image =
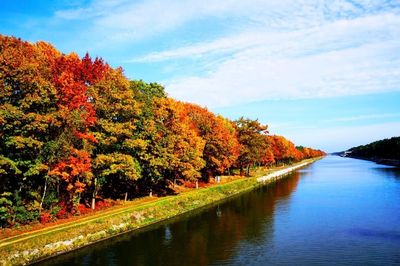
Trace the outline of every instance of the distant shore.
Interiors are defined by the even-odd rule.
[[[350,154],[346,154],[345,156],[342,154],[337,154],[342,157],[347,157],[357,159],[365,160],[375,162],[375,163],[384,165],[391,166],[400,167],[400,160],[395,159],[391,159],[374,157],[367,157],[355,156]]]

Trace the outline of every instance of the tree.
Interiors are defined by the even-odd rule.
[[[52,74],[51,70],[56,57],[60,55],[53,47],[43,42],[32,44],[13,37],[0,36],[0,157],[1,168],[0,173],[1,181],[0,193],[9,192],[14,195],[14,199],[18,198],[29,199],[32,193],[43,189],[47,180],[47,173],[54,157],[49,150],[49,146],[57,137],[61,124],[57,111],[57,89],[51,81]]]
[[[58,162],[54,164],[48,175],[56,177],[66,189],[61,190],[68,195],[63,197],[70,211],[72,211],[80,201],[81,195],[92,183],[93,175],[91,171],[91,154],[94,144],[98,142],[90,129],[95,126],[97,117],[93,102],[93,98],[89,93],[89,89],[102,81],[110,68],[102,60],[97,58],[93,62],[87,53],[82,60],[75,53],[68,55],[64,55],[57,57],[53,66],[52,71],[53,76],[52,81],[57,90],[58,98],[57,104],[58,112],[60,118],[63,126],[55,145],[56,149],[63,151],[63,155],[58,157]]]
[[[206,109],[194,104],[185,103],[185,110],[190,118],[201,138],[205,141],[205,145],[203,153],[203,158],[206,164],[203,170],[203,176],[208,177],[218,174],[222,174],[233,165],[239,156],[240,146],[234,126],[230,121],[220,116],[218,116],[210,112]]]
[[[183,103],[174,100],[170,98],[165,99],[161,98],[156,101],[157,108],[155,114],[156,122],[161,130],[157,132],[158,142],[161,144],[162,150],[166,151],[166,163],[163,170],[167,177],[178,178],[182,177],[188,180],[196,180],[201,176],[199,171],[204,167],[204,161],[202,158],[204,147],[204,142],[194,129],[189,118],[185,112]]]
[[[265,136],[268,132],[267,130],[267,126],[259,123],[257,120],[246,119],[242,117],[234,122],[237,128],[239,144],[241,144],[242,148],[236,164],[240,170],[240,173],[243,174],[244,167],[246,170],[246,175],[249,175],[250,171],[250,167],[258,162],[262,161],[263,156],[266,149],[268,149],[268,144],[266,140]]]
[[[85,191],[86,184],[90,183],[93,176],[90,170],[91,168],[91,162],[89,154],[85,151],[80,150],[72,149],[69,156],[65,159],[56,164],[53,168],[49,173],[50,177],[51,176],[57,177],[61,182],[62,180],[63,189],[67,192],[64,196],[64,202],[66,203],[69,210],[74,210],[73,208],[79,203],[80,199],[81,193]]]
[[[122,69],[115,69],[108,68],[103,79],[90,88],[89,94],[95,110],[97,119],[92,129],[97,142],[93,150],[94,164],[93,170],[95,178],[92,188],[92,209],[95,205],[95,199],[99,190],[104,186],[108,188],[113,184],[118,185],[122,189],[126,196],[128,195],[127,188],[133,187],[132,182],[142,177],[141,168],[137,159],[137,154],[141,147],[141,141],[137,139],[136,133],[136,125],[141,113],[141,106],[139,102],[134,99],[134,94],[130,87],[129,82],[123,75]],[[120,193],[114,189],[115,195],[105,194],[112,197]],[[129,166],[133,169],[128,170]]]
[[[118,153],[113,153],[107,155],[101,154],[97,156],[94,162],[94,169],[96,169],[96,182],[99,182],[100,184],[104,184],[104,192],[105,196],[111,197],[120,196],[120,192],[124,192],[124,197],[125,201],[127,200],[129,191],[132,186],[132,181],[135,181],[141,177],[141,168],[138,162],[131,156],[126,154]],[[91,206],[94,210],[95,203]]]

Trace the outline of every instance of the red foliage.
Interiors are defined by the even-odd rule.
[[[56,214],[56,218],[58,219],[62,219],[70,217],[69,216],[69,212],[67,210],[67,206],[64,202],[60,202],[62,203],[59,203],[59,205],[61,208]]]
[[[100,200],[96,202],[96,210],[104,209],[108,208],[112,206],[112,203],[110,201],[106,200]]]
[[[100,58],[97,58],[93,61],[87,52],[86,55],[82,58],[81,65],[81,79],[86,81],[85,82],[87,83],[91,85],[92,85],[100,80],[104,77],[106,72],[109,70],[109,66]]]
[[[96,120],[94,108],[88,99],[87,90],[87,86],[84,80],[81,79],[82,74],[81,61],[76,55],[66,56],[60,57],[58,61],[55,65],[53,81],[57,88],[59,93],[58,104],[61,109],[66,109],[64,113],[66,115],[73,110],[78,110],[82,112],[80,114],[87,127],[93,125]]]
[[[74,131],[75,135],[78,139],[84,139],[89,141],[90,142],[94,143],[98,143],[97,139],[95,138],[93,134],[89,133],[83,133],[78,131]]]
[[[66,208],[63,208],[57,212],[56,217],[59,219],[64,219],[69,217],[69,213],[67,212]]]
[[[93,135],[88,133],[89,127],[94,125],[96,121],[96,113],[88,91],[89,86],[93,85],[104,77],[107,71],[110,69],[108,65],[104,63],[102,59],[96,58],[93,62],[87,53],[82,60],[75,54],[61,56],[56,59],[52,69],[53,75],[52,81],[57,88],[58,96],[58,105],[62,113],[63,117],[71,128],[74,128],[75,136],[79,139],[85,139],[94,143],[97,142]],[[71,111],[77,111],[79,114],[81,125],[76,127],[76,117],[70,117]]]
[[[53,216],[49,213],[45,212],[41,214],[40,220],[41,224],[45,224],[51,221],[52,217]]]
[[[84,204],[79,204],[78,209],[78,213],[82,215],[85,214],[86,214],[92,211],[92,209],[91,208],[87,208]]]

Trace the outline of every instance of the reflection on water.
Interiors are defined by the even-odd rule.
[[[377,167],[372,169],[378,172],[382,172],[383,175],[390,178],[396,179],[400,181],[400,168],[392,167]]]
[[[360,229],[354,229],[350,231],[350,233],[355,235],[364,237],[381,238],[389,240],[400,241],[400,231],[391,231],[368,229],[362,229],[358,228]]]
[[[260,238],[273,237],[273,217],[275,203],[287,200],[298,184],[300,173],[294,173],[286,179],[281,181],[277,184],[267,187],[263,187],[249,193],[244,194],[203,211],[183,217],[179,217],[156,226],[151,227],[141,232],[128,234],[113,240],[108,240],[86,248],[76,251],[42,263],[46,265],[205,265],[229,260],[233,255],[238,244],[242,240],[256,243]]]
[[[207,208],[163,222],[136,232],[123,235],[44,262],[43,265],[400,265],[400,174],[399,169],[377,165],[371,162],[347,158],[329,156],[295,173],[274,185],[260,188]]]

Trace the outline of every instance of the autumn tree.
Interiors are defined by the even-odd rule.
[[[235,121],[238,137],[239,142],[242,147],[240,154],[236,163],[237,167],[240,169],[240,173],[243,174],[246,168],[246,175],[249,175],[250,171],[250,167],[261,161],[264,155],[264,151],[268,149],[268,143],[266,140],[265,136],[268,132],[267,130],[267,126],[259,123],[257,120],[246,119],[242,117]]]
[[[131,90],[135,92],[135,99],[143,104],[142,115],[139,119],[136,132],[138,139],[142,140],[142,149],[139,154],[139,158],[143,169],[144,178],[142,184],[145,189],[150,189],[155,185],[158,187],[168,186],[168,182],[178,179],[183,179],[193,181],[197,180],[201,176],[200,170],[204,168],[203,152],[204,148],[204,141],[199,134],[187,113],[186,106],[184,103],[168,98],[163,87],[156,83],[146,83],[142,81],[131,81]]]
[[[53,75],[52,81],[57,90],[58,98],[57,105],[59,115],[63,125],[62,130],[59,135],[55,147],[63,151],[63,155],[50,171],[50,176],[58,177],[62,187],[62,191],[66,193],[65,199],[69,210],[76,206],[80,202],[81,195],[92,183],[93,175],[91,169],[91,153],[94,146],[98,141],[90,130],[95,126],[97,118],[91,95],[89,95],[89,89],[104,79],[109,68],[99,57],[93,61],[87,53],[81,60],[75,53],[70,54],[61,56],[56,59],[52,69]]]
[[[107,196],[115,197],[122,193],[126,199],[130,189],[133,195],[134,181],[142,177],[141,168],[137,159],[138,151],[142,149],[142,141],[137,139],[135,134],[136,128],[136,123],[141,113],[140,109],[141,105],[134,98],[134,94],[130,87],[129,81],[123,76],[122,69],[115,69],[107,68],[104,78],[90,88],[89,94],[95,110],[97,119],[95,124],[93,125],[92,130],[97,142],[93,150],[93,155],[94,159],[93,170],[95,178],[92,188],[93,200],[92,206],[94,209],[96,194],[104,186],[109,188],[113,185],[117,186],[122,190],[102,190],[103,194]]]
[[[269,136],[269,143],[271,144],[272,152],[273,152],[276,163],[290,163],[290,162],[295,160],[296,156],[296,151],[297,151],[293,143],[288,140],[282,136],[274,135],[273,136]]]
[[[51,144],[57,137],[61,124],[57,111],[57,89],[51,81],[52,75],[51,68],[55,59],[59,54],[55,49],[46,43],[40,42],[33,45],[16,38],[0,35],[0,178],[1,182],[0,193],[12,193],[14,199],[21,198],[25,202],[23,206],[18,207],[20,211],[28,207],[32,210],[38,210],[41,199],[40,193],[45,185],[50,165],[57,155],[49,151]]]
[[[204,161],[202,157],[205,142],[197,133],[193,126],[191,121],[185,112],[185,105],[178,101],[168,98],[161,98],[156,101],[155,123],[158,129],[156,133],[156,142],[158,145],[158,151],[164,162],[160,165],[162,170],[163,176],[174,179],[181,178],[194,181],[201,177],[200,171],[204,166]]]
[[[213,114],[206,109],[194,104],[187,103],[185,106],[185,110],[190,118],[201,138],[205,141],[205,145],[203,153],[203,158],[206,164],[203,170],[203,175],[207,178],[219,174],[223,174],[226,170],[230,168],[237,159],[240,151],[240,145],[238,141],[236,131],[234,125],[228,120],[220,116]]]

